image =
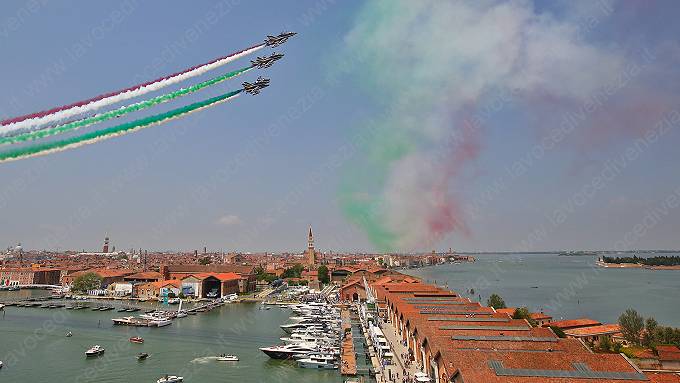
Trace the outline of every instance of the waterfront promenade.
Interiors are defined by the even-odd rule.
[[[404,357],[408,355],[407,347],[403,345],[401,335],[399,335],[392,323],[382,321],[381,328],[388,342],[393,354],[393,364],[389,365],[384,368],[380,377],[376,377],[379,382],[401,382],[405,372],[412,379],[408,381],[413,381],[414,374],[420,371],[414,363],[408,364]]]

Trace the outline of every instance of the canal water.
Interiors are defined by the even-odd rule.
[[[473,263],[447,264],[402,271],[453,290],[463,295],[485,303],[490,294],[498,293],[510,307],[527,306],[533,311],[543,311],[553,316],[555,320],[588,317],[604,322],[616,323],[618,316],[628,308],[635,308],[642,316],[654,316],[660,324],[680,327],[680,270],[651,270],[632,268],[620,269],[596,267],[596,256],[559,256],[555,254],[483,254],[474,255],[477,261]],[[474,289],[474,294],[470,294],[470,289]]]
[[[297,368],[293,362],[272,360],[257,348],[280,343],[279,338],[284,335],[278,325],[288,322],[291,310],[275,307],[269,310],[260,310],[257,304],[229,304],[208,312],[175,320],[172,325],[161,328],[137,328],[112,325],[111,318],[133,314],[105,311],[78,310],[6,307],[4,313],[0,310],[0,359],[6,364],[0,371],[0,382],[71,382],[152,383],[165,374],[182,375],[185,382],[343,382],[337,371],[320,371]],[[107,349],[103,357],[86,359],[84,351],[96,343]],[[222,353],[237,354],[240,362],[219,362],[213,357]],[[9,294],[36,295],[46,292],[28,290],[17,292],[0,292],[0,300],[8,300]],[[137,334],[145,339],[145,344],[132,344],[127,340]],[[141,363],[134,357],[140,352],[150,353],[150,357]],[[71,338],[64,336],[69,330],[74,334]]]

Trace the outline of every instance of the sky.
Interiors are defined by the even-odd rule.
[[[261,42],[265,36],[289,29],[299,34],[274,50],[286,56],[269,69],[259,70],[126,119],[143,117],[240,88],[240,83],[266,74],[272,85],[257,96],[244,95],[232,101],[153,128],[65,152],[0,164],[0,247],[21,243],[28,249],[99,249],[106,235],[118,249],[142,248],[164,250],[299,251],[305,248],[307,228],[312,224],[318,249],[337,251],[419,251],[451,248],[461,251],[532,251],[574,249],[679,249],[680,217],[679,145],[680,105],[680,26],[673,19],[680,7],[675,1],[478,1],[474,2],[346,1],[320,0],[281,2],[225,0],[213,2],[145,1],[97,2],[38,0],[33,2],[3,1],[0,5],[0,117],[7,118],[73,102],[169,74]],[[204,80],[248,64],[244,58],[189,82]],[[113,126],[122,119],[89,129]],[[178,89],[180,84],[150,95]]]

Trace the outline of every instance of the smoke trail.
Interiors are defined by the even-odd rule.
[[[532,136],[532,131],[519,132],[517,126],[505,126],[498,116],[479,122],[476,117],[484,114],[488,103],[502,93],[510,94],[505,112],[547,135],[546,130],[561,123],[562,113],[598,102],[597,95],[615,89],[618,93],[610,98],[613,107],[596,109],[591,115],[583,114],[584,123],[575,134],[589,138],[604,129],[608,142],[627,125],[646,126],[659,119],[653,116],[670,103],[653,99],[654,108],[646,108],[644,113],[634,113],[636,106],[649,104],[642,95],[660,93],[636,78],[620,91],[616,85],[633,60],[623,48],[586,41],[576,19],[537,10],[531,1],[506,2],[493,0],[476,2],[404,1],[377,0],[365,4],[360,10],[339,55],[363,58],[352,74],[386,112],[370,127],[372,134],[353,166],[349,167],[340,184],[339,203],[346,216],[363,229],[371,242],[381,251],[427,249],[452,232],[464,235],[469,231],[462,209],[464,193],[481,147],[486,125],[501,130],[508,135],[519,133]],[[596,127],[605,117],[606,121],[606,129]],[[612,12],[595,15],[604,19]],[[356,128],[367,131],[367,125]]]
[[[110,138],[123,135],[155,125],[179,118],[194,112],[220,104],[238,96],[242,91],[242,89],[237,90],[166,112],[127,123],[104,129],[91,132],[78,136],[69,138],[64,140],[51,142],[35,145],[0,153],[0,162],[6,162],[44,155],[67,150],[94,143]]]
[[[0,145],[17,143],[39,139],[89,126],[93,124],[105,121],[148,108],[163,103],[170,101],[183,96],[220,83],[253,69],[252,66],[233,71],[218,77],[213,78],[195,85],[166,94],[155,97],[151,99],[128,105],[115,110],[109,111],[101,114],[55,126],[52,126],[38,130],[20,133],[13,136],[4,137],[0,137]]]
[[[198,65],[176,73],[144,83],[135,85],[122,90],[99,95],[89,99],[39,112],[0,121],[0,133],[4,133],[56,121],[73,116],[142,95],[205,73],[240,58],[255,52],[266,45],[260,44],[241,51],[215,59],[204,64]]]

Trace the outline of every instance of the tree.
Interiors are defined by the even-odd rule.
[[[496,294],[492,294],[488,299],[487,302],[487,306],[492,307],[495,309],[499,309],[506,308],[506,305],[504,301],[500,296]]]
[[[102,279],[100,275],[94,272],[87,272],[75,278],[73,283],[72,290],[79,292],[85,292],[89,290],[93,290],[101,288]]]
[[[613,344],[609,336],[603,336],[599,343],[599,347],[600,351],[605,352],[609,352],[613,349]]]
[[[207,265],[211,263],[211,258],[207,256],[204,256],[206,257],[202,257],[199,261],[199,264],[203,265]]]
[[[282,276],[284,278],[301,278],[302,270],[303,272],[304,268],[301,264],[297,264],[292,267],[284,270],[284,272]]]
[[[328,267],[324,265],[322,265],[317,269],[318,275],[318,279],[321,283],[326,284],[330,283],[330,279]]]
[[[650,317],[645,320],[645,329],[644,333],[642,337],[642,344],[646,347],[652,347],[656,343],[657,333],[657,329],[659,328],[658,323],[653,317]]]
[[[623,314],[621,314],[618,321],[623,335],[626,340],[634,344],[640,344],[640,339],[642,331],[644,328],[644,318],[638,314],[636,310],[628,308]]]
[[[527,307],[518,307],[520,308],[516,308],[512,316],[513,319],[524,319],[528,321],[533,327],[537,326],[537,322],[532,318],[530,313]]]

